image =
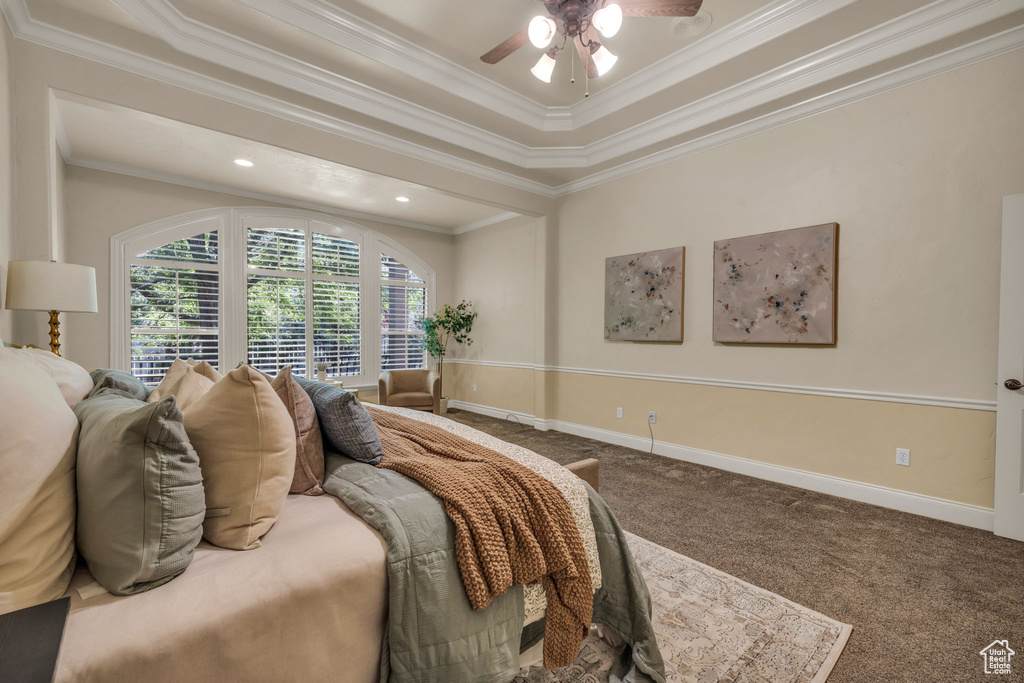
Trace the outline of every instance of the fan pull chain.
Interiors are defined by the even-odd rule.
[[[570,53],[571,71],[571,77],[570,84],[575,84],[575,56]]]
[[[589,98],[589,68],[584,68],[585,84],[585,93],[584,97]]]

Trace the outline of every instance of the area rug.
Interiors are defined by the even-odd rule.
[[[849,639],[851,627],[632,534],[627,534],[629,544],[649,587],[652,598],[655,633],[666,665],[667,682],[706,683],[824,683]],[[550,672],[538,666],[522,670],[513,683],[603,683],[622,650],[593,635],[588,637],[574,665]]]

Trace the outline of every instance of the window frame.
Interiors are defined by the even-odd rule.
[[[110,367],[131,372],[131,266],[159,263],[153,259],[138,258],[138,255],[172,242],[206,232],[218,232],[218,258],[216,264],[202,264],[204,269],[215,270],[219,276],[219,368],[225,371],[248,359],[247,283],[249,274],[268,274],[272,271],[249,270],[247,258],[247,231],[249,227],[301,228],[306,232],[307,260],[305,272],[280,271],[275,276],[304,278],[308,284],[307,300],[312,301],[311,282],[315,279],[336,279],[329,276],[313,276],[311,244],[313,231],[325,233],[358,243],[360,250],[359,298],[360,304],[360,375],[338,377],[347,384],[356,388],[376,386],[381,367],[381,286],[391,282],[381,276],[381,253],[394,258],[424,281],[427,313],[434,309],[436,298],[436,273],[426,262],[394,240],[373,230],[331,215],[296,209],[245,207],[222,207],[172,216],[141,225],[111,237],[110,290]],[[306,315],[308,373],[313,374],[313,315]],[[425,356],[424,368],[430,364]]]

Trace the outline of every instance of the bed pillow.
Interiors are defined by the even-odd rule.
[[[186,362],[199,374],[215,382],[222,378],[222,376],[208,361],[197,361],[193,359],[188,359]]]
[[[204,395],[183,411],[186,432],[198,455],[203,475],[207,509],[203,529],[204,538],[217,546],[247,551],[260,546],[260,539],[274,525],[291,486],[296,460],[296,432],[287,409],[265,376],[248,365],[229,372]]]
[[[93,390],[93,380],[87,371],[77,364],[54,354],[50,351],[31,347],[11,350],[15,354],[38,367],[49,375],[58,386],[68,406],[72,409]]]
[[[292,376],[292,366],[287,366],[275,377],[271,379],[273,388],[284,404],[290,414],[297,436],[295,470],[289,492],[306,495],[321,495],[325,492],[321,488],[325,474],[325,465],[322,435],[314,406],[311,399]]]
[[[0,507],[0,615],[59,598],[67,588],[74,566],[75,496],[75,448],[77,441],[78,422],[59,389],[48,374],[11,349],[1,348],[0,353]]]
[[[97,395],[102,389],[112,389],[120,392],[142,401],[146,401],[149,397],[151,390],[133,375],[127,372],[111,369],[99,369],[90,373],[94,386],[89,396]]]
[[[373,420],[354,394],[334,386],[301,378],[295,378],[312,400],[324,436],[330,445],[343,454],[355,460],[374,465],[379,464],[382,457],[382,445]]]
[[[114,388],[103,388],[79,404],[74,411],[80,422],[77,468],[78,517],[77,522],[77,545],[94,578],[112,594],[127,595],[142,592],[166,583],[184,572],[201,537],[206,508],[199,460],[186,435],[182,415],[173,396],[149,403],[130,397]]]
[[[172,395],[176,397],[179,409],[185,411],[213,387],[214,381],[199,372],[185,361],[180,359],[175,359],[165,376],[157,388],[153,390],[148,399],[152,403]]]

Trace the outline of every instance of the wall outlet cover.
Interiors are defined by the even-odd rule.
[[[652,424],[656,424],[657,422],[657,416],[656,412],[652,411],[649,414],[649,423]]]
[[[473,388],[473,392],[477,392],[477,385],[475,382],[472,386]]]
[[[623,418],[623,409],[619,406],[616,410],[616,417],[620,419]]]
[[[898,448],[897,451],[897,464],[903,466],[910,466],[910,449]]]

